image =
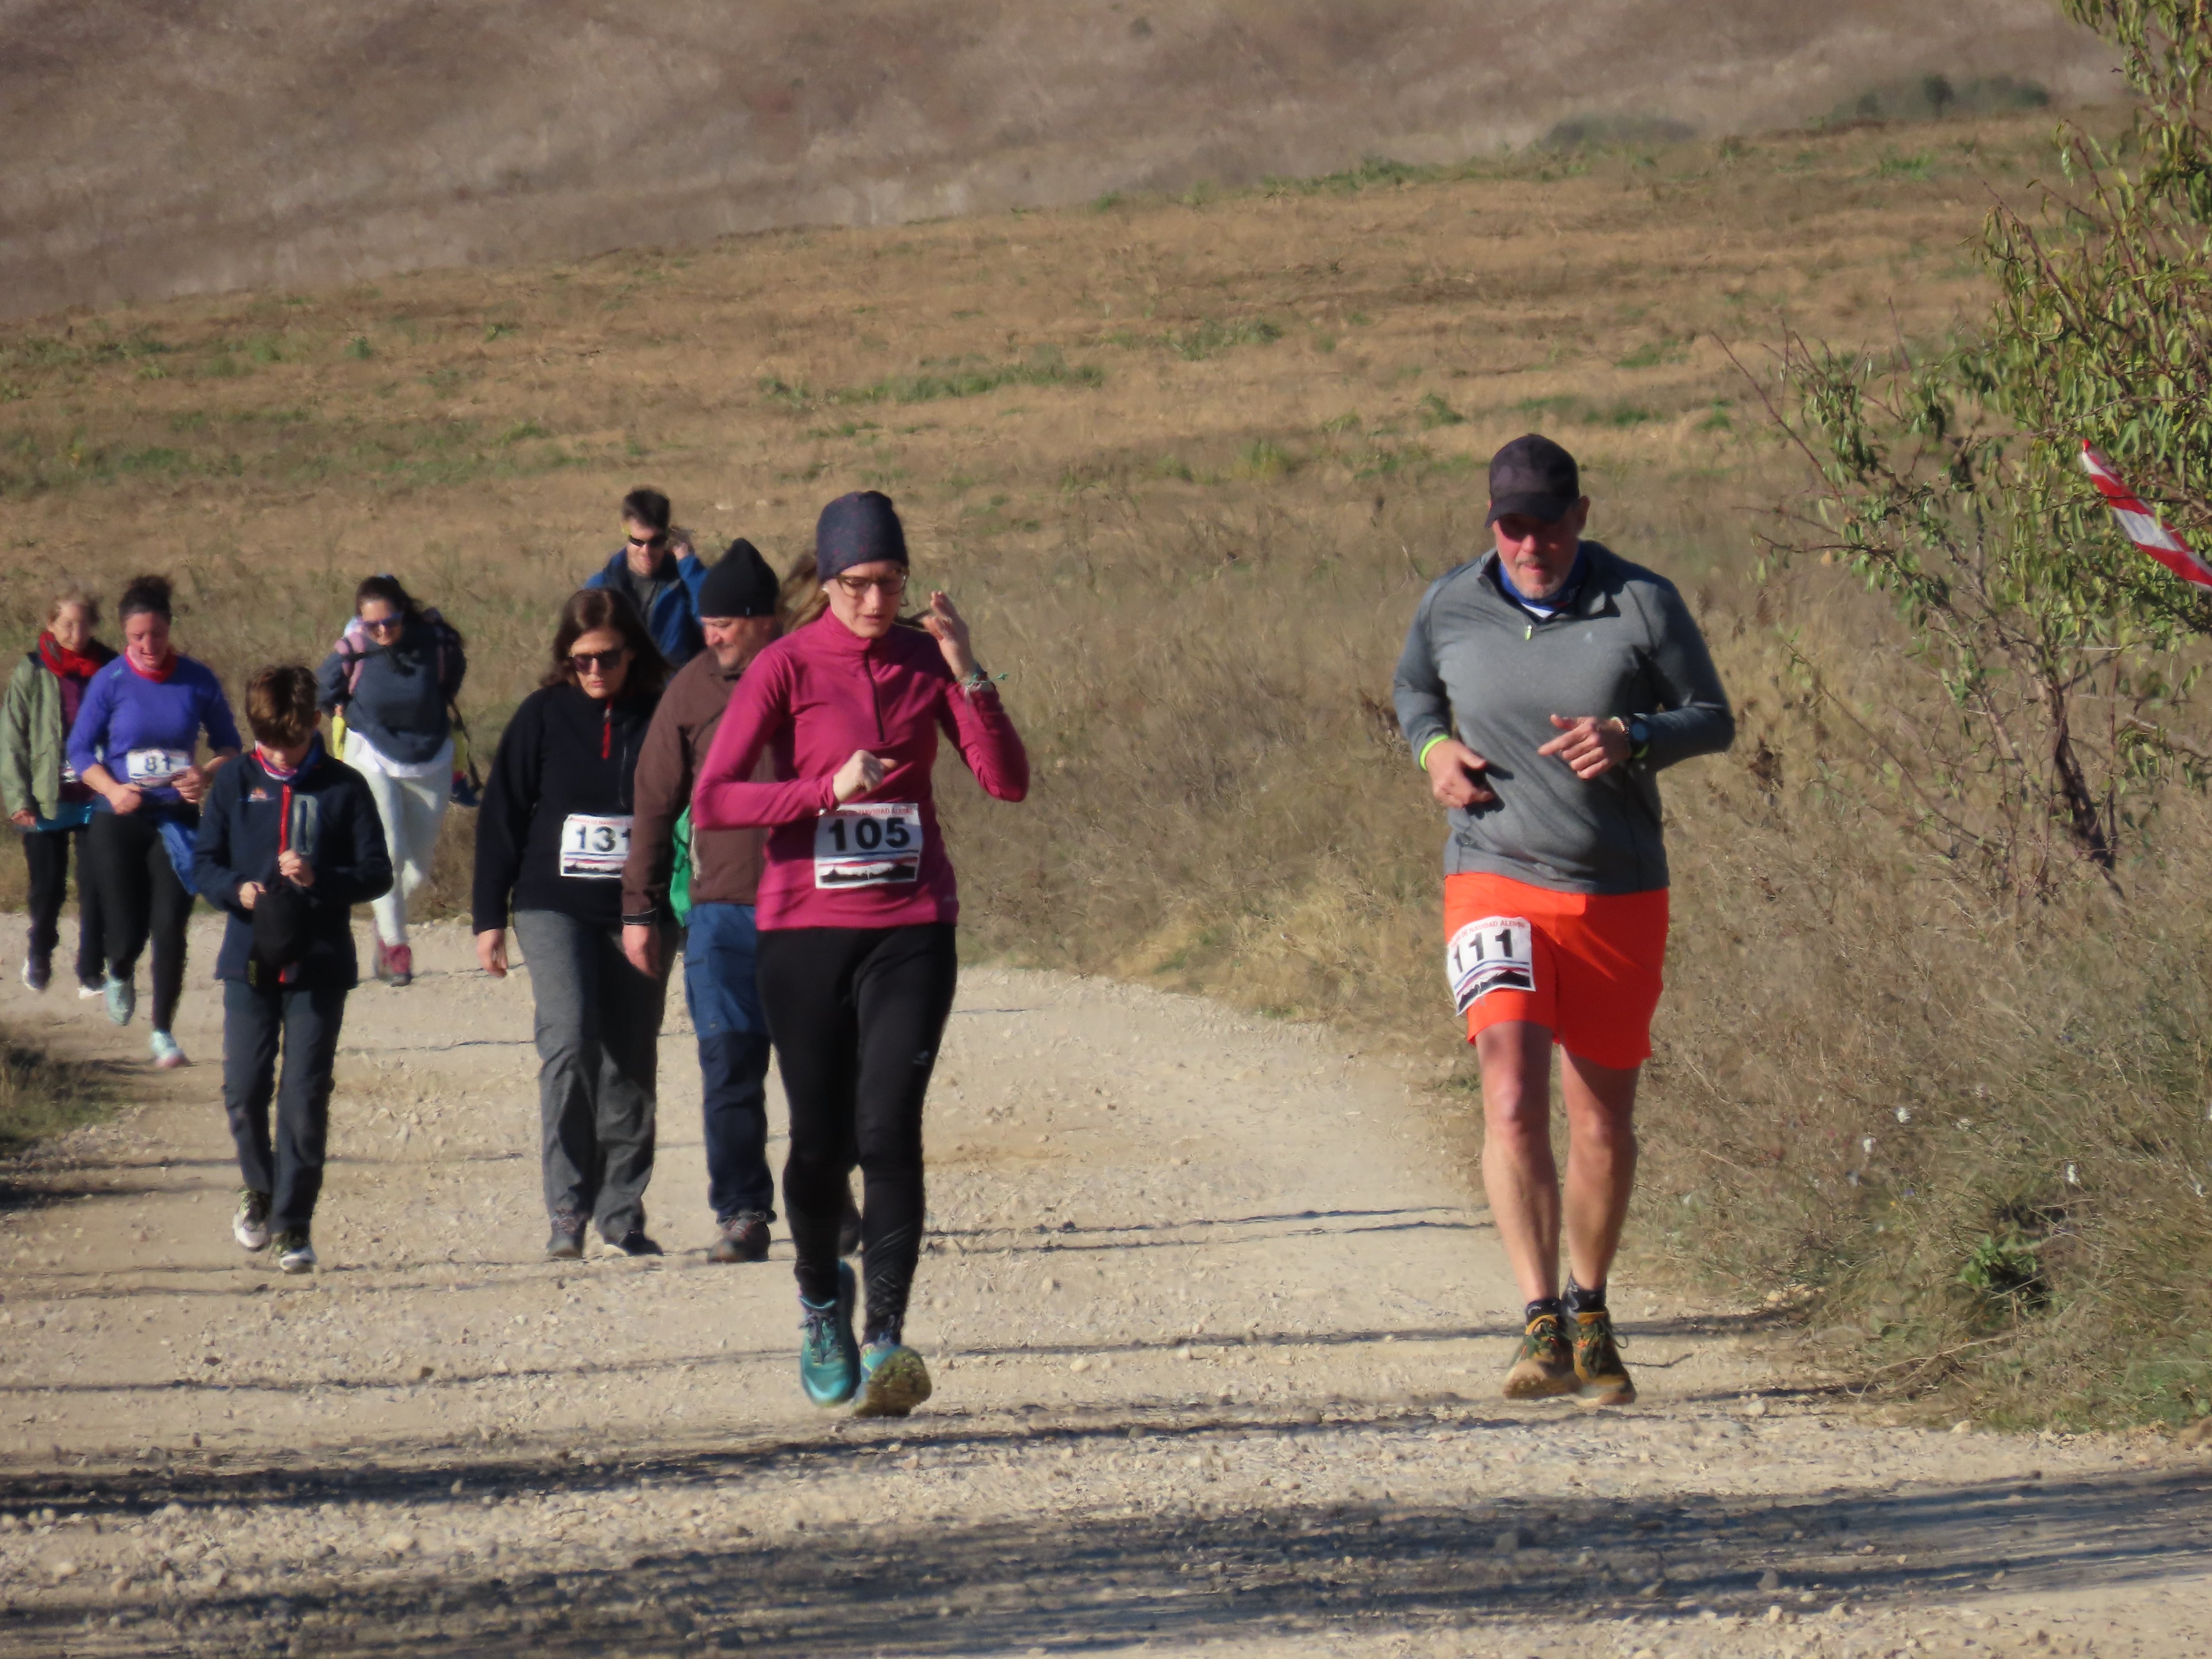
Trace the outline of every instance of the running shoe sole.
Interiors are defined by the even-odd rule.
[[[863,1380],[854,1416],[862,1418],[904,1417],[931,1397],[934,1388],[922,1357],[912,1348],[901,1346],[884,1357],[872,1370],[863,1366]]]

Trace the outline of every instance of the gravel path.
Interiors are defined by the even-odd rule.
[[[180,1038],[202,1064],[161,1077],[88,1005],[7,983],[0,1015],[74,1054],[118,1055],[145,1106],[0,1179],[0,1654],[985,1654],[1108,1650],[1496,1656],[2203,1653],[2212,1641],[2212,1462],[2153,1440],[1951,1434],[1882,1425],[1802,1376],[1757,1318],[1617,1291],[1643,1403],[1615,1414],[1498,1400],[1516,1301],[1484,1214],[1396,1060],[1331,1036],[1108,982],[995,969],[968,972],[931,1104],[932,1229],[909,1332],[937,1373],[937,1399],[905,1423],[864,1423],[812,1410],[798,1393],[788,1243],[764,1267],[710,1266],[693,1053],[673,997],[653,1225],[665,1259],[543,1261],[527,981],[474,975],[459,930],[428,929],[410,990],[365,987],[350,1005],[314,1278],[287,1279],[228,1239],[235,1176],[220,1111],[211,930],[199,936]]]

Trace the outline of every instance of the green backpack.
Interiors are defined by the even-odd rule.
[[[678,925],[687,927],[692,907],[690,896],[692,831],[690,808],[687,807],[674,823],[672,836],[673,860],[669,887],[671,909]]]

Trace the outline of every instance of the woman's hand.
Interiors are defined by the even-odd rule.
[[[249,882],[240,884],[236,894],[236,900],[240,908],[250,913],[253,910],[262,889],[259,884]]]
[[[127,815],[138,811],[144,802],[144,793],[135,786],[118,785],[106,791],[106,798],[114,811],[119,815]]]
[[[945,661],[957,679],[965,679],[976,670],[976,661],[971,647],[969,626],[945,592],[933,590],[930,596],[928,611],[920,617],[921,625],[936,640]]]
[[[483,930],[475,935],[476,953],[480,965],[484,971],[495,978],[502,979],[507,976],[508,968],[505,929]]]
[[[288,850],[279,854],[279,873],[303,890],[313,886],[315,878],[313,869],[307,860],[295,851]]]
[[[881,786],[885,774],[885,764],[880,757],[865,750],[855,751],[834,776],[835,799],[842,805]]]
[[[1603,720],[1591,715],[1571,719],[1554,714],[1550,720],[1561,734],[1539,748],[1538,754],[1559,757],[1583,781],[1594,781],[1627,761],[1632,748],[1625,723],[1616,719]]]
[[[169,781],[184,801],[197,805],[204,799],[210,780],[211,772],[196,765],[173,775]]]
[[[34,829],[39,821],[38,815],[31,810],[26,809],[10,813],[10,822],[19,828],[27,830]]]

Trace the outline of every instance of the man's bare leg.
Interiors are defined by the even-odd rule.
[[[1568,1259],[1576,1284],[1589,1290],[1603,1289],[1620,1242],[1633,1187],[1638,1151],[1632,1115],[1641,1067],[1612,1068],[1565,1053],[1562,1088],[1569,1133],[1569,1156],[1565,1187],[1564,1217]]]
[[[1476,1038],[1485,1107],[1483,1175],[1492,1218],[1525,1303],[1558,1297],[1561,1208],[1559,1180],[1551,1140],[1551,1030],[1528,1022],[1506,1022],[1487,1027]]]

